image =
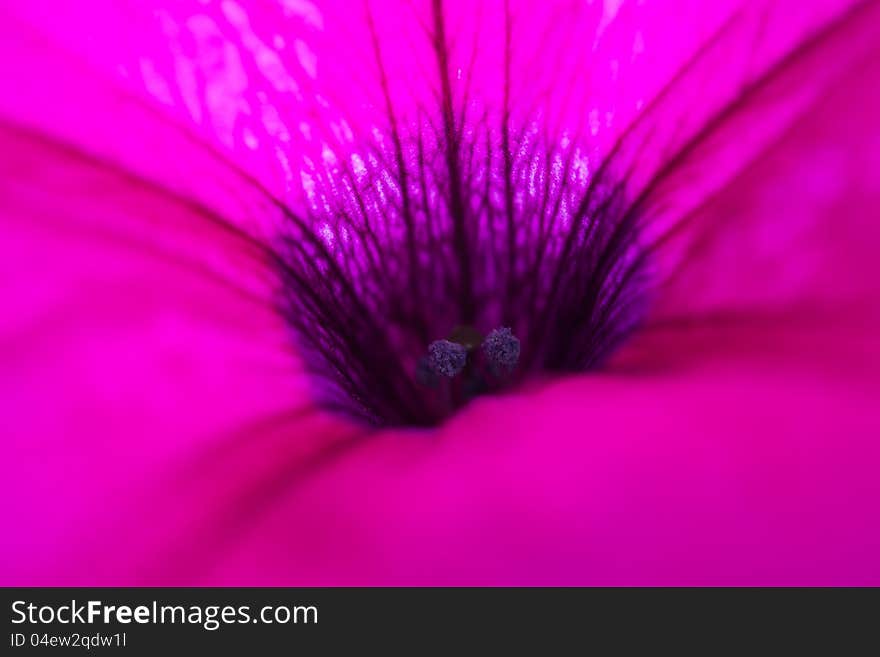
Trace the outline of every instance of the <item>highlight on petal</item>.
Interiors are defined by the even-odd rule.
[[[4,584],[860,584],[880,582],[879,486],[880,286],[875,254],[880,246],[880,2],[764,2],[414,2],[207,3],[9,3],[0,26],[0,211],[4,313],[0,331],[5,506]],[[489,365],[514,363],[502,386]]]

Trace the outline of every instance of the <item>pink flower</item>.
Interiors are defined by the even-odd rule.
[[[880,270],[880,2],[839,0],[709,3],[649,0],[591,2],[310,2],[223,3],[6,3],[0,27],[0,246],[4,305],[0,331],[4,514],[3,585],[571,584],[880,584]],[[446,318],[474,323],[482,334],[510,325],[523,344],[515,374],[467,405],[442,400],[410,374]],[[411,183],[415,222],[438,221],[439,246],[426,248],[429,231],[408,226],[402,202]],[[379,226],[370,265],[360,230],[372,216]],[[455,239],[455,213],[467,213],[466,252]],[[521,264],[545,247],[551,263],[532,270]],[[400,182],[400,171],[429,171],[424,184]],[[604,207],[575,212],[591,188]],[[368,209],[345,215],[360,193]],[[603,241],[622,225],[624,242]],[[542,216],[560,222],[542,233]]]

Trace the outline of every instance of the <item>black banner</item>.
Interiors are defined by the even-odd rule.
[[[541,654],[650,654],[687,648],[706,654],[730,650],[787,653],[799,645],[819,654],[878,654],[878,590],[545,589],[313,589],[303,588],[235,589],[228,588],[66,589],[4,589],[5,654],[92,652],[135,654],[274,654],[371,654],[389,651],[418,655],[436,651],[497,654],[500,650]]]

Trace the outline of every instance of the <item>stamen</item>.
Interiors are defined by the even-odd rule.
[[[454,377],[464,369],[467,359],[467,349],[463,345],[447,340],[437,340],[430,344],[428,350],[429,354],[428,359],[428,363],[431,370],[438,375],[450,378]]]
[[[482,349],[488,364],[496,376],[503,372],[509,373],[514,370],[519,360],[521,346],[519,340],[513,335],[511,327],[503,327],[491,331],[483,342]]]

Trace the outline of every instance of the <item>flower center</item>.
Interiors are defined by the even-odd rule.
[[[492,129],[489,124],[448,134],[428,123],[396,128],[391,134],[377,134],[358,150],[325,159],[302,174],[310,215],[291,223],[282,244],[285,311],[315,379],[318,400],[328,407],[383,425],[434,425],[478,395],[501,391],[538,372],[583,371],[598,368],[642,317],[645,298],[643,279],[645,259],[638,249],[635,218],[624,200],[625,186],[583,146],[566,137],[552,143],[540,138],[535,124],[518,131]]]

